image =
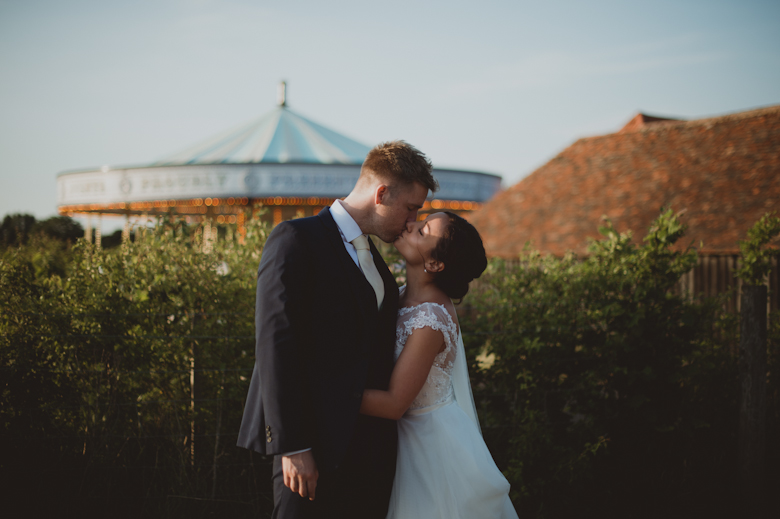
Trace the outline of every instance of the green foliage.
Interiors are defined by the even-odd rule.
[[[32,234],[26,241],[26,245],[19,247],[11,247],[4,250],[0,249],[0,257],[4,261],[16,264],[24,263],[31,269],[30,271],[35,278],[41,280],[54,276],[65,277],[67,267],[73,256],[73,251],[67,244],[40,234]]]
[[[33,229],[33,233],[40,233],[57,240],[68,243],[74,243],[80,238],[84,237],[84,230],[80,224],[75,220],[66,216],[56,216],[37,222]]]
[[[748,230],[748,239],[739,243],[740,250],[742,254],[742,266],[736,270],[737,276],[747,283],[756,286],[763,284],[765,276],[771,271],[771,258],[780,255],[780,249],[765,247],[780,234],[780,219],[772,214],[767,213]]]
[[[204,226],[187,224],[171,218],[135,231],[133,241],[102,251],[82,240],[70,247],[62,232],[20,232],[0,254],[0,464],[0,482],[9,494],[49,515],[76,508],[83,516],[188,517],[209,515],[257,516],[270,511],[269,464],[234,446],[254,358],[254,302],[256,270],[269,229],[256,221],[248,223],[246,245],[237,245],[235,227],[220,227],[218,241]],[[606,222],[588,257],[544,257],[528,250],[516,263],[494,260],[459,309],[483,431],[494,458],[512,483],[513,498],[523,517],[653,517],[682,514],[685,506],[696,506],[695,515],[724,515],[734,487],[738,379],[737,372],[738,316],[723,312],[723,300],[689,300],[676,293],[677,281],[698,261],[693,250],[674,250],[686,230],[674,212],[664,211],[639,245]],[[780,385],[777,377],[780,346],[780,313],[770,316],[768,394],[771,435],[780,421]],[[376,242],[401,284],[404,267],[391,245]],[[770,236],[773,227],[765,222],[758,236]],[[194,372],[195,404],[192,408],[190,376]],[[780,454],[770,441],[770,458],[777,461]],[[47,500],[40,500],[39,488],[45,488]]]
[[[84,236],[84,230],[78,222],[68,216],[56,216],[37,222],[34,216],[27,214],[12,214],[5,216],[0,227],[0,249],[27,244],[29,239],[34,236],[44,236],[61,242],[68,245],[76,242],[76,240]]]
[[[115,491],[137,500],[134,516],[172,514],[176,505],[164,495],[201,496],[233,494],[241,484],[250,504],[258,489],[247,474],[239,480],[217,472],[217,458],[223,464],[249,463],[247,453],[234,447],[254,358],[254,300],[256,271],[268,229],[256,221],[248,223],[246,245],[238,246],[234,228],[226,228],[226,238],[212,243],[203,239],[205,228],[167,219],[152,229],[139,229],[136,240],[107,252],[81,240],[72,249],[65,269],[54,258],[60,242],[43,237],[31,238],[28,246],[7,251],[0,261],[0,286],[4,295],[0,307],[0,350],[3,405],[0,409],[3,474],[14,474],[14,488],[38,488],[42,484],[57,494],[52,504],[98,502]],[[62,479],[61,470],[77,471],[76,487]],[[194,368],[195,406],[191,409],[190,376]],[[150,473],[157,483],[152,487],[138,487]],[[36,481],[47,473],[52,480]]]
[[[473,382],[487,442],[512,484],[513,496],[524,517],[567,517],[580,515],[586,502],[589,514],[616,517],[636,516],[638,509],[652,516],[672,511],[686,493],[715,502],[731,480],[722,474],[728,474],[724,446],[733,444],[737,388],[736,358],[732,355],[737,319],[720,311],[722,301],[691,302],[676,294],[676,283],[698,260],[693,250],[677,251],[671,248],[683,235],[685,228],[671,211],[664,211],[652,225],[641,246],[634,245],[629,234],[618,234],[608,221],[602,229],[603,240],[591,242],[589,256],[555,258],[528,251],[514,266],[495,260],[468,298],[461,320],[472,365]],[[493,365],[475,362],[478,355],[493,355]]]
[[[27,214],[11,214],[4,217],[2,224],[0,224],[0,246],[3,247],[22,245],[27,242],[27,238],[36,222],[34,216]]]
[[[404,259],[395,247],[391,243],[387,243],[372,235],[372,240],[388,266],[395,279],[398,286],[400,287],[406,283],[406,267]]]

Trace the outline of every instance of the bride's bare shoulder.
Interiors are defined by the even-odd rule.
[[[429,298],[428,302],[435,303],[443,306],[449,310],[454,310],[454,306],[452,302],[446,295],[442,294],[437,294],[434,296]]]

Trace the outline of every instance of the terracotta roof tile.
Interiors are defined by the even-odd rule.
[[[514,258],[530,240],[534,249],[559,255],[569,250],[586,253],[588,237],[597,237],[603,214],[608,216],[619,231],[633,230],[640,240],[663,206],[684,213],[683,221],[689,226],[684,245],[703,242],[702,253],[735,253],[738,240],[745,238],[747,229],[766,212],[780,210],[780,105],[696,121],[679,121],[637,116],[618,133],[580,139],[517,184],[497,195],[469,218],[482,234],[489,255]]]

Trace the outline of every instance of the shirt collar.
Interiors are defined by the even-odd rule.
[[[335,200],[330,208],[331,215],[333,218],[343,238],[346,242],[350,242],[359,236],[363,233],[358,225],[352,217],[342,205],[340,200]]]

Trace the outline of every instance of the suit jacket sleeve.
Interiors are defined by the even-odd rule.
[[[295,227],[286,222],[277,226],[271,234],[264,248],[258,272],[255,316],[256,332],[256,362],[238,444],[270,455],[305,449],[314,446],[310,393],[308,385],[307,349],[311,347],[306,340],[312,301],[310,276],[312,271],[309,265],[312,257]],[[254,408],[250,409],[252,400],[257,400]]]

